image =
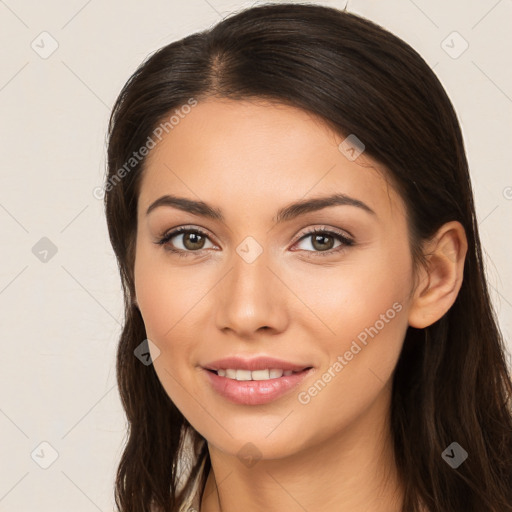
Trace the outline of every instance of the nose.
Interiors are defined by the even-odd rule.
[[[225,332],[230,332],[238,338],[251,339],[264,332],[275,334],[283,331],[287,328],[288,320],[286,302],[286,287],[269,265],[269,259],[265,251],[252,262],[246,261],[236,253],[232,259],[233,263],[231,268],[216,288],[215,307],[215,316],[217,328]]]

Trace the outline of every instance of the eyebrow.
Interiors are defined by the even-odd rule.
[[[291,220],[302,215],[329,207],[344,205],[357,207],[368,213],[376,216],[376,212],[363,202],[344,194],[339,193],[333,195],[303,200],[288,205],[278,210],[276,217],[272,220],[276,223],[280,223]],[[210,205],[202,201],[198,201],[171,195],[164,195],[153,202],[146,211],[146,216],[155,209],[162,206],[169,206],[193,214],[224,222],[224,218],[221,210]]]

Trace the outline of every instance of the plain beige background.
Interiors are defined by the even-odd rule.
[[[122,320],[122,296],[116,264],[108,238],[101,202],[92,192],[103,183],[106,127],[111,106],[129,76],[149,53],[172,41],[211,26],[231,12],[256,3],[221,0],[148,1],[86,0],[36,2],[8,0],[0,2],[1,67],[0,71],[1,153],[0,220],[1,234],[0,301],[1,350],[0,365],[0,510],[8,512],[113,511],[113,479],[125,432],[125,422],[115,383],[115,351]],[[413,45],[435,71],[452,99],[463,129],[474,187],[478,218],[492,292],[500,323],[510,348],[512,325],[512,266],[510,262],[512,211],[512,86],[511,0],[434,1],[420,0],[349,0],[348,9],[375,21]],[[343,8],[346,1],[327,1],[317,3]]]

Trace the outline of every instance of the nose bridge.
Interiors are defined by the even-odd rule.
[[[231,269],[228,274],[218,288],[216,321],[220,329],[228,328],[236,332],[240,335],[250,335],[263,327],[279,330],[283,328],[284,315],[282,289],[270,269],[269,253],[253,238],[247,237],[237,248],[231,260]]]

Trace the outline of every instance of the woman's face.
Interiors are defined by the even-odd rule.
[[[346,140],[300,109],[274,104],[224,100],[210,100],[198,103],[176,123],[149,154],[138,201],[138,224],[135,267],[136,298],[153,348],[154,368],[165,390],[193,427],[219,450],[235,455],[250,441],[263,458],[279,458],[296,453],[360,425],[377,423],[389,408],[390,382],[408,325],[409,298],[413,287],[413,272],[404,205],[375,164],[350,137]],[[231,356],[249,360],[261,357],[273,357],[307,370],[297,375],[277,377],[278,373],[250,373],[239,370],[238,377],[256,381],[239,381],[207,371],[214,361]],[[147,213],[149,206],[166,194],[189,202],[160,204]],[[156,244],[164,235],[182,227],[190,231],[173,235],[164,245]],[[337,204],[313,202],[308,206],[295,206],[337,194]],[[241,361],[220,364],[219,368],[241,369]],[[280,369],[279,363],[262,363],[263,368]]]

